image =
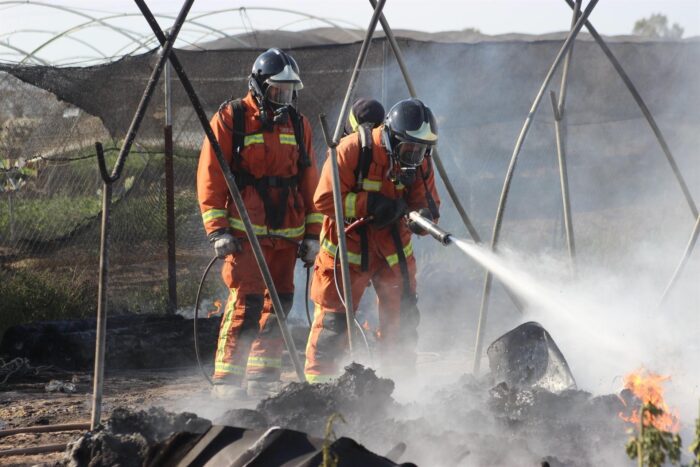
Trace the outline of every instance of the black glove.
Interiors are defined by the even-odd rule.
[[[408,208],[406,201],[402,198],[392,199],[375,192],[368,193],[367,210],[369,215],[373,216],[372,224],[379,229],[386,227],[394,223],[402,217],[406,212]]]
[[[416,235],[423,235],[427,233],[419,224],[409,219],[407,223],[407,227]],[[419,214],[423,217],[431,221],[435,220],[434,219],[431,212],[429,208],[422,208],[417,211],[418,215]]]

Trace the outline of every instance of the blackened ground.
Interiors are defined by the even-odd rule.
[[[496,384],[487,377],[476,378],[468,374],[451,383],[437,385],[434,381],[415,383],[410,397],[405,396],[407,383],[401,381],[396,390],[402,397],[398,403],[393,382],[376,376],[373,371],[354,365],[336,383],[324,385],[290,383],[275,397],[262,401],[220,402],[209,398],[209,388],[196,371],[146,371],[109,374],[105,385],[105,419],[119,407],[126,407],[133,411],[145,410],[153,406],[162,406],[173,412],[190,411],[219,424],[261,429],[277,425],[322,436],[328,416],[341,412],[347,423],[337,421],[333,427],[337,435],[350,437],[382,456],[404,441],[408,447],[398,460],[426,466],[497,466],[540,465],[544,458],[553,466],[625,465],[626,426],[617,415],[624,407],[617,395],[594,397],[584,391],[569,391],[558,395],[541,391],[520,391]],[[40,383],[17,384],[0,394],[0,419],[6,428],[87,420],[89,416],[91,385],[82,381],[76,394],[47,394]],[[0,439],[0,449],[72,441],[81,434],[75,433],[18,435]],[[131,417],[121,417],[116,425],[121,434],[102,437],[102,444],[115,442],[116,436],[127,445],[122,449],[141,454],[148,437],[136,429],[133,435],[126,434],[134,425]],[[64,454],[50,456],[33,456],[0,460],[15,465],[33,465],[39,462],[64,459]],[[293,374],[285,373],[286,381],[293,379]]]

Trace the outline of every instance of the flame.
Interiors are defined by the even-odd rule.
[[[371,329],[367,320],[366,319],[362,325],[362,328],[367,331],[371,331]]]
[[[654,373],[642,368],[624,376],[624,387],[629,390],[644,404],[652,404],[664,412],[655,416],[646,411],[644,415],[644,426],[653,426],[659,430],[670,432],[677,432],[680,428],[680,422],[677,410],[669,408],[663,397],[664,390],[663,383],[671,380],[670,376],[665,376]],[[619,414],[620,418],[631,423],[639,424],[639,407],[635,407],[628,416],[621,412]]]
[[[220,300],[219,299],[215,300],[213,304],[216,308],[216,309],[208,311],[207,318],[209,318],[213,316],[218,315],[221,313],[221,308],[222,304]]]

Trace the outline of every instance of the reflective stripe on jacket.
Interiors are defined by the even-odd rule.
[[[431,160],[426,158],[413,184],[407,187],[395,184],[387,177],[390,167],[389,156],[381,143],[381,132],[383,127],[372,130],[372,159],[367,176],[362,182],[362,190],[355,192],[356,183],[355,170],[359,161],[361,147],[357,132],[342,138],[337,148],[337,157],[344,215],[346,219],[362,218],[367,216],[367,200],[369,192],[378,192],[389,198],[396,199],[403,196],[411,210],[428,207],[426,192],[426,186],[438,206],[440,202],[435,186],[434,173],[431,166]],[[321,249],[334,257],[337,250],[337,239],[332,190],[332,178],[330,162],[326,160],[321,173],[319,184],[314,195],[315,208],[325,215],[321,233]],[[374,249],[392,266],[398,263],[397,251],[389,228],[379,230],[370,224],[367,229],[369,249]],[[349,262],[354,265],[359,265],[361,260],[360,234],[352,231],[347,237]],[[411,241],[411,233],[404,221],[399,220],[399,231],[405,256],[410,256],[413,252]],[[426,181],[422,179],[421,174],[427,174]]]
[[[250,92],[242,101],[245,107],[245,133],[243,147],[236,163],[232,164],[233,140],[232,136],[233,122],[231,107],[227,104],[212,118],[210,123],[227,163],[235,171],[238,166],[256,178],[267,177],[287,178],[297,176],[299,151],[291,120],[284,124],[275,124],[271,131],[264,131],[258,118],[259,112]],[[302,172],[296,188],[291,190],[286,200],[279,199],[282,189],[275,187],[269,188],[269,195],[275,203],[287,203],[286,213],[282,225],[274,230],[268,228],[263,201],[254,186],[245,186],[240,192],[257,235],[278,235],[297,240],[306,235],[318,235],[321,229],[322,217],[314,207],[313,194],[318,182],[318,173],[315,162],[315,154],[311,145],[312,131],[307,119],[303,118],[305,148],[312,164]],[[208,234],[222,228],[231,228],[236,236],[245,236],[243,224],[230,198],[225,181],[209,141],[205,138],[201,150],[197,174],[197,193],[205,229]]]

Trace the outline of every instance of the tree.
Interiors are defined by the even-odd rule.
[[[633,34],[647,37],[671,39],[679,39],[683,36],[684,30],[678,23],[674,23],[670,28],[668,19],[664,14],[656,13],[647,18],[643,18],[635,22],[633,30]]]

